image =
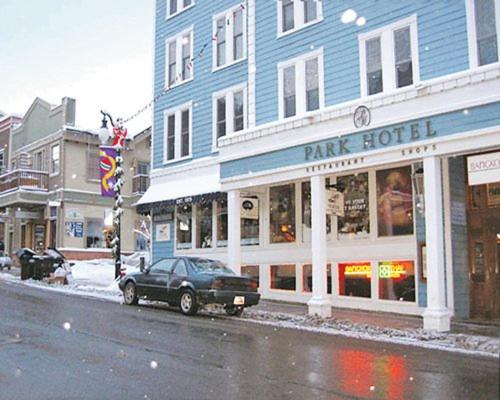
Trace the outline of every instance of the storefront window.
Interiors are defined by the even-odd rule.
[[[176,249],[188,249],[192,248],[191,238],[192,226],[192,205],[185,205],[177,207],[176,230]]]
[[[241,266],[241,274],[242,276],[246,276],[256,280],[260,287],[259,276],[259,265],[249,265],[245,266]]]
[[[312,234],[311,227],[312,216],[311,211],[311,187],[310,180],[306,182],[302,182],[301,187],[301,197],[302,205],[301,209],[302,215],[302,239],[304,243],[310,243]],[[331,221],[332,219],[330,215],[326,215],[326,227],[327,235],[331,234]],[[327,180],[327,184],[329,183]]]
[[[338,225],[338,238],[355,237],[364,237],[368,236],[370,230],[369,223],[369,196],[368,173],[362,173],[337,178],[337,187],[344,187],[344,216],[339,216],[337,221]]]
[[[212,247],[212,203],[207,203],[205,204],[198,204],[196,207],[196,248],[207,248]]]
[[[377,171],[376,175],[377,191],[378,227],[378,235],[382,237],[387,236],[396,236],[413,234],[413,200],[411,178],[411,170],[410,166]]]
[[[290,265],[271,265],[271,289],[289,290],[294,291],[296,290],[296,276],[295,265],[294,264]]]
[[[371,263],[367,262],[355,262],[353,263],[339,263],[338,267],[339,275],[339,295],[346,296],[371,298],[371,282],[372,270]]]
[[[303,292],[312,292],[312,265],[310,264],[305,264],[307,265],[303,265],[302,269],[303,285]],[[327,277],[326,275],[327,283],[327,293],[330,294],[332,293],[332,289],[331,268],[331,264],[327,264]]]
[[[295,242],[295,188],[294,184],[289,184],[270,188],[270,243],[284,243]]]
[[[378,263],[379,295],[379,299],[415,302],[415,286],[414,265],[413,261],[386,261]]]
[[[241,199],[241,245],[259,245],[259,201],[257,197],[245,197]]]
[[[104,219],[86,219],[86,248],[106,248],[105,243],[103,231],[104,231]]]
[[[228,223],[227,206],[227,199],[221,199],[216,202],[216,207],[217,229],[217,247],[227,247],[227,231],[228,233],[227,227]]]

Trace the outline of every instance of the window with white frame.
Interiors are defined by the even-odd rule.
[[[213,19],[213,68],[215,69],[229,65],[246,58],[245,44],[246,40],[246,11],[243,5],[238,5],[223,13],[216,15]]]
[[[5,165],[5,151],[2,147],[2,149],[0,149],[0,171],[1,173],[4,169]]]
[[[166,86],[171,87],[186,81],[188,81],[193,78],[193,65],[192,61],[193,47],[193,29],[191,28],[178,35],[167,40],[166,43]]]
[[[172,17],[192,6],[196,2],[193,0],[168,0],[166,1],[167,11],[167,18]]]
[[[416,15],[377,30],[359,36],[361,72],[361,89],[363,97],[383,92],[387,92],[414,84],[419,81],[419,72]]]
[[[321,48],[319,51],[312,52],[298,58],[278,64],[279,106],[279,112],[280,118],[287,118],[313,111],[323,107],[324,103],[323,74],[323,53]]]
[[[213,96],[213,116],[214,125],[213,129],[214,143],[214,149],[218,147],[217,144],[218,139],[230,133],[240,131],[246,128],[246,124],[247,112],[246,108],[247,104],[246,97],[246,87],[244,83],[230,88],[220,92],[215,93]]]
[[[61,145],[57,144],[51,147],[51,162],[50,173],[53,174],[58,174],[60,170],[60,146]]]
[[[191,154],[192,111],[192,104],[190,102],[174,109],[166,110],[164,113],[164,135],[165,139],[164,158],[164,162],[176,161],[190,156]]]
[[[322,0],[277,0],[278,30],[278,36],[290,32],[294,31],[311,24],[322,20]]]
[[[500,0],[466,0],[468,20],[469,44],[469,50],[470,66],[475,67],[490,64],[499,61],[499,57],[500,39],[498,33],[500,29]]]

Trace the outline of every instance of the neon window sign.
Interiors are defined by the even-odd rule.
[[[406,267],[408,263],[404,262],[380,262],[378,270],[378,277],[381,279],[397,279],[402,277],[406,277],[407,273]]]
[[[370,263],[360,263],[358,264],[341,264],[341,266],[344,266],[344,274],[345,276],[354,277],[358,277],[371,278],[372,271]]]

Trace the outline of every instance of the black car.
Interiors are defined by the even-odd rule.
[[[119,286],[123,293],[125,304],[134,306],[141,299],[164,301],[180,307],[181,312],[186,315],[192,315],[196,313],[201,305],[210,304],[219,304],[223,305],[228,315],[235,316],[240,316],[244,308],[258,304],[261,295],[257,292],[258,284],[256,280],[250,278],[238,276],[221,262],[204,258],[190,257],[175,257],[161,259],[143,271],[125,275],[120,281]]]

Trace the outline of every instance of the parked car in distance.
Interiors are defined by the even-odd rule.
[[[222,304],[229,316],[240,316],[245,308],[258,304],[261,295],[257,293],[258,285],[256,280],[246,277],[238,276],[221,262],[204,258],[192,257],[174,257],[161,259],[142,271],[125,275],[120,281],[119,286],[123,293],[125,304],[130,305],[138,304],[139,299],[163,301],[180,308],[181,312],[186,315],[194,315],[202,305],[213,304]]]

